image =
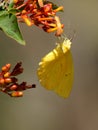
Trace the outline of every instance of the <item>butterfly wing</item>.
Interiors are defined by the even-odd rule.
[[[72,56],[70,50],[69,48],[68,50],[69,43],[68,45],[64,43],[62,44],[58,44],[56,48],[45,56],[41,61],[39,64],[39,67],[37,72],[39,80],[42,86],[49,90],[53,90],[54,91],[59,95],[65,98],[67,98],[69,95],[72,88],[73,78],[73,65]],[[67,42],[69,41],[64,41]]]
[[[73,80],[73,63],[72,56],[70,50],[67,52],[66,53],[62,58],[60,62],[59,60],[60,64],[59,62],[59,67],[57,68],[61,68],[61,70],[59,74],[60,74],[60,79],[59,84],[55,87],[54,91],[59,95],[65,98],[67,98],[70,94],[72,88]]]

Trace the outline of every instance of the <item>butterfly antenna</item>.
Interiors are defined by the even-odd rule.
[[[70,39],[71,43],[72,42],[76,35],[76,30],[74,30],[73,33],[72,37]]]

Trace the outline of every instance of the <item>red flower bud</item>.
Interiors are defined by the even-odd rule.
[[[4,78],[0,78],[0,83],[2,86],[5,82]]]
[[[2,67],[2,71],[7,72],[10,70],[11,64],[6,64],[6,65]]]
[[[17,86],[17,84],[16,86],[15,84],[11,86],[10,89],[11,90],[16,90]]]
[[[5,78],[4,81],[6,83],[11,83],[12,81],[12,79],[10,78]]]
[[[19,91],[14,91],[16,92],[12,92],[11,95],[13,97],[22,97],[23,96],[23,92]]]
[[[10,76],[10,72],[6,72],[4,75],[4,78],[8,78]]]

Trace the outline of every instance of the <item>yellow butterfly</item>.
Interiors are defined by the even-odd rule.
[[[72,88],[73,80],[73,63],[72,56],[70,50],[71,46],[71,42],[70,40],[66,38],[62,43],[58,43],[55,49],[54,49],[50,52],[44,57],[42,59],[40,63],[39,62],[39,67],[37,71],[37,74],[40,82],[42,86],[49,90],[52,90],[58,94],[58,95],[63,97],[66,98],[69,96]]]

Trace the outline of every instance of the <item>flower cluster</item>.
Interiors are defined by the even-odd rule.
[[[11,64],[6,64],[6,65],[2,67],[2,71],[0,73],[0,91],[5,93],[12,97],[19,97],[23,96],[23,91],[27,89],[34,88],[35,88],[35,84],[31,85],[27,85],[27,83],[25,82],[20,83],[19,85],[18,80],[16,77],[18,75],[22,73],[23,72],[23,68],[21,67],[22,63],[20,61],[19,64],[18,62],[14,68],[13,68],[12,72],[9,71],[11,67]]]
[[[16,8],[19,12],[16,13],[16,15],[19,21],[21,22],[25,22],[28,26],[35,25],[41,28],[45,31],[49,33],[49,32],[53,32],[56,31],[56,36],[60,36],[62,34],[64,25],[63,24],[62,25],[58,16],[56,16],[56,12],[63,10],[63,7],[61,6],[59,7],[54,4],[51,2],[44,0],[25,0],[27,1],[23,0],[14,0],[14,8]]]

